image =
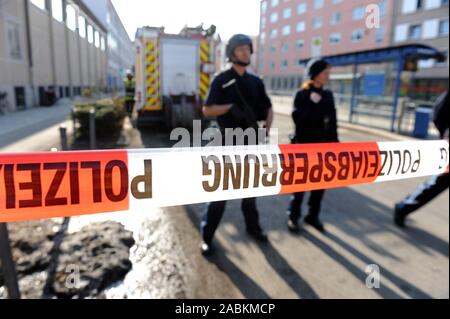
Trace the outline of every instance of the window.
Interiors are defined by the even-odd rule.
[[[290,34],[291,32],[291,27],[288,25],[287,25],[283,27],[282,30],[282,35],[286,36]]]
[[[275,53],[276,51],[276,46],[272,45],[270,49],[271,54],[272,53]]]
[[[324,0],[314,0],[314,9],[318,9],[322,8],[324,4]]]
[[[274,7],[278,6],[279,2],[279,0],[271,0],[271,6]]]
[[[52,0],[52,14],[54,19],[60,22],[63,22],[63,7],[62,0]]]
[[[395,35],[395,42],[400,42],[405,41],[407,40],[408,32],[408,24],[402,24],[396,26]]]
[[[341,19],[342,16],[340,12],[334,12],[331,16],[331,22],[330,20],[331,25],[336,25],[340,23]]]
[[[6,25],[7,31],[8,46],[9,56],[11,59],[20,60],[22,59],[22,50],[21,46],[20,29],[20,25],[17,23],[13,21],[7,21]]]
[[[334,4],[337,4],[342,2],[342,0],[332,0],[333,5]]]
[[[352,16],[353,20],[360,20],[364,19],[365,15],[365,7],[358,7],[354,9],[353,10]]]
[[[266,33],[264,32],[262,32],[260,36],[260,43],[263,44],[265,43],[266,37]]]
[[[332,33],[329,38],[330,45],[331,44],[339,44],[341,40],[341,34],[339,33]]]
[[[438,8],[442,7],[441,6],[441,0],[426,0],[425,4],[425,8],[426,10],[430,10]]]
[[[289,48],[289,47],[288,43],[283,43],[281,51],[284,52],[288,52]]]
[[[274,22],[278,21],[278,13],[272,13],[270,17],[270,21],[273,23],[276,23]]]
[[[106,45],[104,36],[101,36],[100,41],[100,47],[101,51],[105,51],[106,49]]]
[[[306,28],[306,26],[305,22],[299,22],[298,24],[297,22],[296,31],[299,32],[304,32]]]
[[[304,14],[306,12],[307,8],[307,4],[306,3],[302,3],[298,5],[297,8],[297,14]]]
[[[44,0],[31,0],[32,5],[33,4],[39,8],[43,10],[46,10],[46,1]]]
[[[322,23],[323,23],[322,17],[315,17],[313,20],[313,28],[315,29],[320,28],[322,27]]]
[[[386,16],[387,12],[387,1],[385,0],[381,0],[383,1],[380,1],[378,5],[379,5],[380,11],[380,17],[383,18]]]
[[[270,69],[273,70],[275,69],[275,62],[273,61],[271,61],[270,65]]]
[[[439,23],[439,33],[438,31],[439,36],[448,36],[449,34],[449,19],[445,19],[447,20],[441,20]]]
[[[431,68],[434,66],[434,59],[428,59],[426,60],[419,60],[418,64],[418,68],[420,69],[424,69]]]
[[[265,14],[267,11],[267,1],[263,1],[261,5],[261,10],[262,14]]]
[[[422,26],[420,25],[413,25],[409,27],[408,38],[408,39],[412,40],[416,40],[421,38],[422,32]]]
[[[375,30],[375,41],[376,43],[380,43],[384,41],[384,27],[380,27]]]
[[[296,48],[298,49],[302,49],[304,46],[304,40],[297,40],[296,43]]]
[[[283,60],[281,65],[282,69],[286,69],[288,66],[288,61],[287,60]]]
[[[278,34],[277,29],[272,29],[270,36],[272,38],[278,37],[277,36]]]
[[[81,38],[86,38],[86,22],[84,17],[83,16],[79,16],[78,18],[78,22],[79,34]]]
[[[266,26],[266,19],[267,18],[263,17],[261,19],[261,27],[263,30]]]
[[[403,14],[407,14],[412,13],[422,8],[422,0],[403,0],[402,12]]]
[[[94,40],[93,27],[90,25],[88,25],[87,28],[87,36],[88,42],[92,44]]]
[[[95,31],[94,41],[95,47],[99,48],[100,46],[100,35],[98,31]]]
[[[68,28],[73,31],[77,30],[76,29],[76,12],[73,6],[71,5],[67,5],[66,9],[67,19],[66,23]]]
[[[424,21],[423,26],[423,31],[421,35],[423,39],[430,39],[438,37],[439,30],[439,26],[440,22],[438,19],[430,19],[432,20],[428,20]]]
[[[364,30],[362,29],[354,29],[351,35],[351,41],[354,42],[358,42],[363,38],[364,34]]]
[[[290,18],[291,16],[291,12],[293,11],[289,8],[287,8],[283,10],[283,18],[286,19]]]

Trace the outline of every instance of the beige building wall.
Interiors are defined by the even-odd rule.
[[[24,107],[36,106],[39,102],[39,92],[50,87],[54,86],[58,95],[62,92],[64,97],[70,96],[80,88],[98,86],[102,90],[106,85],[107,64],[106,45],[106,33],[102,26],[98,25],[96,18],[90,15],[89,10],[77,5],[79,0],[66,1],[74,6],[77,12],[85,17],[89,23],[95,28],[105,40],[105,46],[102,48],[88,42],[87,37],[81,39],[78,28],[75,32],[68,28],[65,22],[60,22],[54,19],[51,12],[37,7],[29,1],[28,5],[29,13],[31,51],[27,46],[26,6],[24,0],[0,1],[0,92],[6,92],[10,111],[17,109],[18,92],[24,92]],[[29,51],[34,65],[30,67]],[[71,88],[66,93],[66,87]]]

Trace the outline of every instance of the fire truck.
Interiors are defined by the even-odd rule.
[[[159,121],[164,121],[168,128],[181,127],[191,128],[194,119],[201,119],[201,108],[206,98],[213,75],[216,71],[215,58],[215,49],[219,40],[215,35],[216,29],[215,25],[205,30],[202,25],[194,28],[184,27],[179,34],[169,34],[164,32],[164,27],[143,27],[138,29],[136,35],[136,54],[135,69],[136,91],[136,107],[138,111],[137,126],[144,126]]]

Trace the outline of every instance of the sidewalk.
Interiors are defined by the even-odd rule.
[[[43,149],[42,146],[59,140],[58,126],[68,121],[73,101],[64,99],[60,101],[55,105],[51,107],[37,107],[0,116],[0,151],[12,151],[16,152],[25,151],[38,151]],[[56,134],[52,134],[54,130]]]

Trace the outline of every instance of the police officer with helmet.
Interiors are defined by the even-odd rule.
[[[267,94],[262,80],[256,76],[248,73],[246,69],[250,64],[253,47],[252,41],[248,36],[241,34],[236,34],[230,40],[226,49],[227,57],[232,64],[231,68],[217,75],[213,81],[203,110],[204,117],[216,117],[223,136],[226,128],[245,130],[251,128],[255,129],[255,135],[257,135],[258,121],[266,121],[266,130],[270,129],[273,117],[272,104]],[[209,255],[213,252],[211,242],[225,210],[226,201],[209,202],[201,224],[202,242],[201,249],[202,255]],[[258,212],[255,198],[242,199],[242,209],[248,234],[259,241],[267,241],[267,237],[260,225]]]

